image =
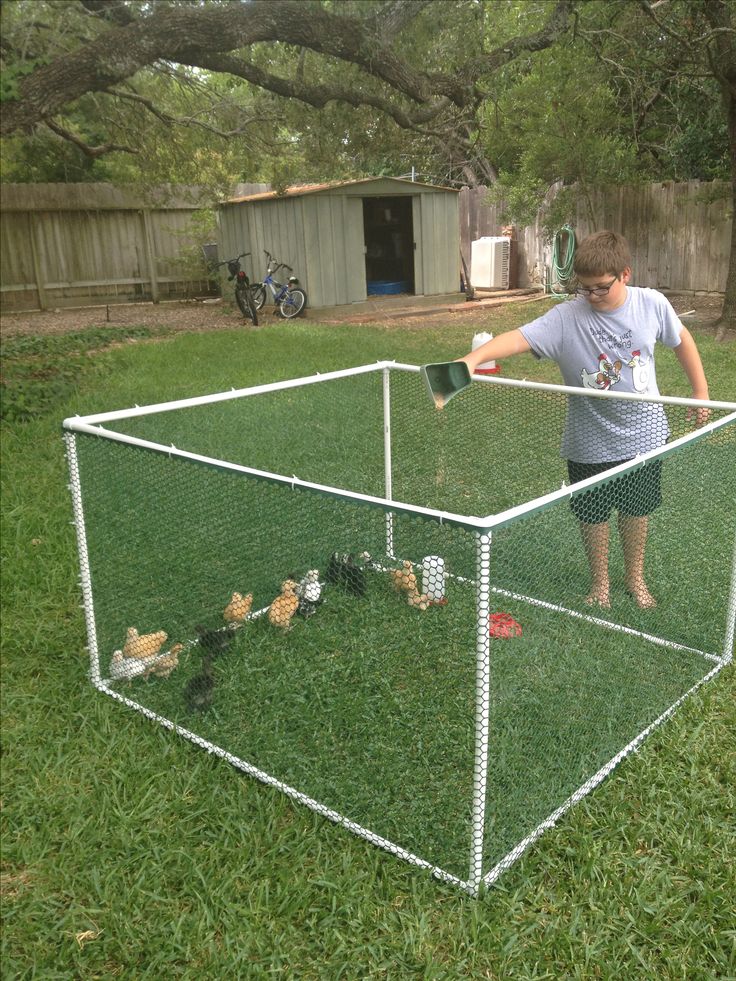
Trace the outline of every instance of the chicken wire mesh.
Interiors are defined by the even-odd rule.
[[[102,689],[375,843],[476,893],[505,869],[543,829],[592,786],[692,689],[725,664],[733,636],[734,476],[736,429],[725,408],[712,410],[710,424],[681,446],[676,441],[694,428],[685,404],[646,406],[641,429],[666,448],[658,455],[581,478],[568,474],[558,452],[570,396],[561,390],[476,381],[442,413],[429,404],[416,371],[378,365],[374,370],[224,396],[219,400],[65,422],[94,682]],[[657,605],[647,603],[631,570],[644,575],[633,546],[646,534],[646,582]],[[606,568],[606,595],[590,590],[595,563]],[[626,524],[647,522],[627,537]]]

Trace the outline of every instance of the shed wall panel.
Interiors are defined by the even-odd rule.
[[[422,265],[423,293],[429,295],[456,291],[459,286],[459,228],[457,202],[442,195],[422,195],[417,202],[422,210]]]
[[[309,283],[309,302],[315,306],[328,306],[346,304],[362,300],[366,298],[363,234],[362,199],[346,195],[315,195],[303,197],[303,208],[305,252],[305,268]]]
[[[323,305],[321,298],[323,294],[322,279],[323,274],[322,267],[321,247],[318,223],[316,219],[317,205],[315,200],[306,197],[303,204],[305,256],[304,277],[304,284],[309,283],[308,297],[310,305],[319,306]]]
[[[365,300],[367,293],[365,254],[365,242],[363,208],[362,199],[351,198],[346,196],[343,200],[344,225],[346,232],[345,247],[345,270],[346,302],[350,303]]]
[[[223,258],[245,251],[251,252],[244,266],[254,281],[260,281],[266,273],[266,250],[277,259],[292,267],[309,294],[310,290],[306,272],[304,199],[293,199],[226,205],[221,208],[220,230]],[[275,277],[281,281],[288,278],[288,273],[282,270]]]
[[[436,204],[433,198],[424,197],[419,199],[422,210],[422,226],[423,244],[422,253],[423,269],[422,274],[423,286],[422,293],[428,295],[435,291],[432,286],[436,281],[435,273],[437,258],[435,247],[436,235]]]
[[[332,197],[322,196],[315,201],[316,207],[315,219],[317,224],[319,267],[318,289],[315,294],[314,304],[319,305],[334,305],[343,301],[337,299],[337,289],[335,279],[335,258],[338,247],[334,237],[334,229],[332,211],[332,205],[339,203]],[[340,250],[344,252],[343,244],[344,238],[340,229],[338,233]]]

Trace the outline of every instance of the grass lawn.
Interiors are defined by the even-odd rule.
[[[62,417],[186,397],[393,358],[413,363],[451,358],[467,348],[473,331],[461,327],[396,330],[291,323],[255,332],[233,330],[146,339],[85,357],[105,339],[94,328],[75,338],[9,343],[4,353],[6,378],[23,380],[7,390],[3,439],[3,819],[2,880],[4,975],[15,978],[171,977],[396,978],[726,978],[736,976],[734,832],[736,760],[733,667],[697,693],[593,794],[574,808],[477,902],[351,835],[102,695],[88,685],[77,559],[59,424]],[[277,638],[257,621],[237,633],[237,644],[221,663],[222,704],[202,719],[206,727],[226,717],[231,745],[246,757],[255,748],[286,779],[328,797],[335,782],[353,797],[356,812],[389,834],[397,823],[426,832],[427,814],[412,814],[413,787],[396,783],[395,753],[411,754],[415,778],[435,780],[439,820],[431,830],[429,857],[441,864],[457,852],[456,830],[469,778],[471,673],[459,650],[455,664],[433,662],[430,620],[411,664],[391,656],[414,611],[364,626],[375,641],[337,657],[323,657],[344,615],[337,601],[321,616]],[[525,702],[525,674],[542,672],[546,685],[559,691],[556,720],[496,703],[494,721],[507,734],[505,768],[496,769],[501,804],[491,819],[494,840],[504,845],[513,816],[529,806],[529,792],[559,781],[555,765],[573,745],[539,758],[539,770],[524,787],[508,786],[502,774],[519,768],[525,751],[551,724],[565,731],[582,699],[592,701],[601,720],[630,718],[633,736],[640,722],[634,693],[661,698],[661,708],[695,675],[687,656],[664,663],[626,637],[611,638],[604,649],[591,645],[586,667],[562,635],[565,662],[540,656],[531,628],[500,666]],[[715,399],[735,399],[736,350],[695,330]],[[349,766],[352,730],[340,716],[364,718],[376,793],[366,794]],[[273,733],[280,717],[306,749],[332,753],[332,766],[297,772]],[[120,692],[182,720],[173,685],[161,681],[124,686]],[[668,394],[688,394],[673,353],[661,351],[658,366],[659,387]],[[556,369],[525,356],[504,366],[505,375],[556,381]],[[537,304],[491,313],[487,327],[496,334],[542,312]],[[286,677],[277,714],[264,714],[260,686],[264,662],[271,677]],[[698,591],[683,583],[677,597],[685,621],[703,622]],[[422,712],[424,689],[432,684],[446,691],[445,718]],[[371,706],[393,700],[392,729],[376,725]],[[551,615],[508,608],[526,624]],[[239,716],[225,711],[225,699],[237,687]],[[694,573],[708,576],[707,561],[693,556]],[[377,582],[373,605],[393,600]],[[464,600],[459,596],[446,612],[459,617]],[[183,658],[177,693],[192,668]],[[39,391],[32,380],[44,372],[47,384]],[[288,656],[298,642],[300,661]]]

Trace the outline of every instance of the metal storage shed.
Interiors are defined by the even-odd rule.
[[[311,307],[326,307],[365,301],[369,293],[403,292],[418,295],[437,295],[458,292],[460,277],[460,257],[458,195],[457,190],[400,179],[382,177],[319,185],[294,186],[283,192],[269,192],[229,199],[220,205],[220,246],[223,257],[251,250],[246,267],[257,282],[265,270],[265,249],[294,268],[308,294]]]

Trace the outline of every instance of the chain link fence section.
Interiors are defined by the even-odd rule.
[[[64,421],[93,681],[99,689],[384,849],[477,896],[697,687],[720,670],[732,655],[736,594],[734,575],[736,406],[713,402],[707,424],[695,431],[687,400],[647,402],[638,425],[657,444],[632,461],[572,480],[558,452],[572,393],[558,387],[477,379],[441,413],[431,406],[415,367],[384,363],[194,400]],[[606,595],[591,589],[591,574],[606,565]],[[645,531],[643,564],[629,543]]]

